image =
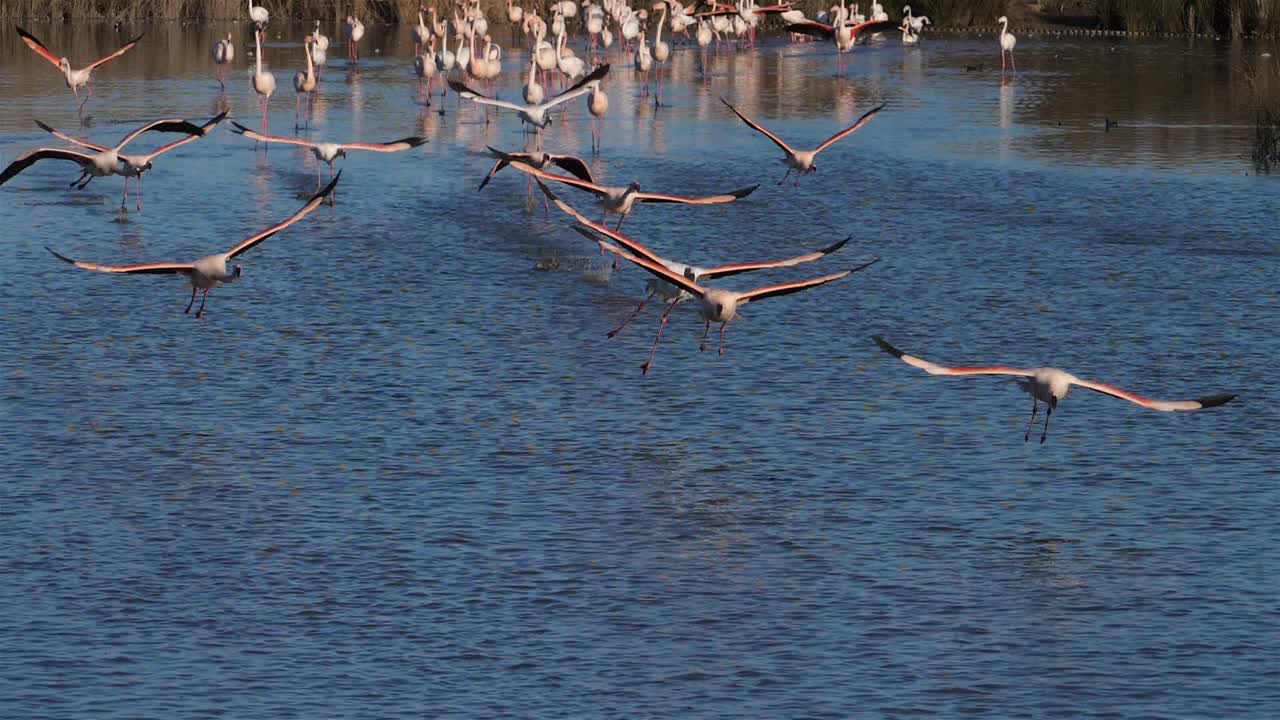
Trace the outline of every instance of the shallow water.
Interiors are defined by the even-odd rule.
[[[518,121],[448,100],[418,105],[407,32],[374,29],[358,73],[332,45],[312,138],[384,140],[422,133],[431,141],[415,152],[347,157],[336,202],[244,255],[244,278],[211,294],[205,320],[182,314],[190,291],[173,277],[112,277],[71,269],[43,249],[108,264],[191,258],[222,249],[293,212],[315,187],[313,159],[286,145],[264,152],[224,130],[159,159],[144,181],[144,212],[118,217],[119,177],[69,191],[70,165],[40,164],[1,187],[4,405],[0,495],[0,715],[15,717],[1051,717],[1276,717],[1277,629],[1276,355],[1277,179],[1254,177],[1246,160],[1252,120],[1240,69],[1274,46],[1022,38],[1018,73],[999,77],[992,37],[929,36],[917,50],[888,43],[856,50],[841,77],[827,46],[766,42],[754,52],[724,52],[703,70],[696,50],[677,48],[660,110],[644,100],[625,60],[615,53],[603,153],[591,166],[607,182],[700,195],[761,182],[751,197],[723,207],[640,206],[623,228],[661,253],[697,264],[791,256],[854,235],[845,250],[816,264],[724,281],[734,288],[820,275],[880,256],[872,269],[823,288],[747,307],[722,356],[697,351],[702,326],[692,306],[674,311],[650,376],[638,375],[659,316],[653,307],[614,340],[604,336],[643,296],[644,274],[632,266],[614,273],[558,214],[544,215],[511,170],[477,194],[490,146],[520,147]],[[206,49],[217,28],[159,26],[131,53],[97,70],[84,130],[55,71],[6,32],[0,45],[0,162],[51,141],[30,119],[104,141],[158,116],[206,117],[223,108],[256,128],[242,28],[229,90],[219,97]],[[1161,414],[1078,389],[1055,413],[1048,444],[1023,443],[1027,398],[1005,380],[932,378],[876,350],[872,333],[938,362],[1052,364],[1161,398],[1241,392],[1238,402],[1204,413]],[[796,144],[815,144],[881,101],[889,106],[865,128],[820,156],[818,173],[781,188],[777,149],[727,112],[722,96]],[[274,38],[264,54],[278,77],[270,128],[288,135],[300,44]],[[117,46],[124,32],[44,25],[29,29],[79,62]],[[581,106],[554,120],[545,146],[586,155],[590,127]],[[522,73],[510,51],[501,93],[515,95]]]

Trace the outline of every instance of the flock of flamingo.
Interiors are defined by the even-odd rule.
[[[512,111],[533,132],[535,150],[518,152],[489,148],[496,162],[479,184],[481,191],[507,166],[525,174],[546,200],[573,220],[575,230],[606,252],[651,274],[642,302],[607,337],[614,337],[654,299],[666,306],[641,374],[648,374],[671,311],[685,302],[695,303],[704,322],[701,349],[706,351],[713,322],[719,324],[718,353],[723,355],[726,329],[747,303],[814,289],[874,266],[878,257],[830,274],[736,291],[708,284],[723,277],[816,262],[841,250],[849,239],[791,258],[700,267],[668,259],[620,232],[623,221],[640,203],[730,204],[755,192],[758,184],[704,197],[642,191],[638,183],[614,187],[597,184],[586,161],[569,154],[542,151],[541,133],[570,100],[585,96],[592,121],[592,153],[598,152],[602,141],[595,121],[608,113],[609,101],[603,85],[612,65],[590,65],[569,47],[566,35],[580,7],[571,0],[550,3],[550,24],[537,11],[506,2],[513,45],[519,32],[529,37],[528,71],[519,102],[497,99],[492,81],[502,74],[502,49],[495,43],[478,0],[460,0],[449,23],[424,6],[411,30],[415,45],[414,69],[430,106],[436,79],[440,78],[442,97],[451,88],[458,97],[483,106]],[[702,10],[675,0],[664,0],[647,9],[634,10],[621,0],[581,4],[591,61],[614,46],[614,26],[647,96],[651,71],[658,77],[653,104],[660,105],[661,69],[673,50],[662,38],[663,27],[697,45],[702,52],[728,38],[751,47],[762,19],[777,14],[794,42],[817,38],[832,43],[840,59],[860,41],[896,29],[905,45],[915,45],[929,20],[904,7],[901,22],[890,21],[881,4],[873,2],[869,18],[842,3],[812,21],[788,4],[757,6],[753,0],[737,0],[736,5],[714,4]],[[222,251],[192,261],[107,265],[76,260],[49,249],[57,259],[86,270],[122,274],[178,274],[187,277],[192,291],[185,313],[190,313],[198,293],[204,292],[194,316],[202,318],[210,290],[241,278],[242,266],[228,262],[299,221],[332,197],[342,173],[334,173],[334,162],[352,150],[388,153],[407,151],[427,141],[415,136],[384,143],[354,142],[336,143],[267,134],[269,101],[276,89],[275,77],[263,67],[262,41],[270,17],[267,8],[247,0],[255,48],[250,84],[261,101],[260,131],[233,121],[231,132],[259,143],[303,146],[316,157],[317,191],[296,213]],[[0,175],[0,186],[41,159],[76,162],[82,174],[70,184],[81,189],[94,178],[120,174],[126,182],[120,211],[127,211],[129,178],[135,179],[137,209],[141,212],[141,179],[157,157],[208,135],[226,117],[226,112],[200,124],[181,119],[156,120],[130,132],[112,148],[77,138],[38,122],[42,129],[79,149],[39,148],[13,161]],[[1191,411],[1225,404],[1237,396],[1223,393],[1194,400],[1157,401],[1050,367],[946,366],[911,356],[876,335],[877,346],[903,362],[937,376],[1012,375],[1034,401],[1024,440],[1030,440],[1041,402],[1047,407],[1040,442],[1046,441],[1050,416],[1074,385],[1160,411]],[[797,149],[722,98],[730,113],[782,150],[787,171],[779,184],[817,171],[816,156],[869,124],[885,107],[875,107],[810,150]],[[306,69],[295,74],[295,130],[309,129],[320,67],[326,65],[330,42],[316,21],[315,31],[303,38]],[[81,114],[91,92],[90,72],[135,47],[142,35],[78,71],[24,29],[16,28],[25,44],[60,69]],[[236,56],[231,33],[214,41],[211,52],[220,89]],[[596,222],[558,196],[553,186],[588,193],[598,204],[603,220]],[[182,137],[147,154],[125,154],[125,147],[148,132],[177,134]],[[364,24],[349,14],[346,19],[348,65],[357,65]],[[1006,57],[1012,66],[1015,40],[1001,16],[1000,46],[1003,71]],[[320,162],[330,167],[327,185],[321,179]],[[607,225],[610,213],[619,216],[613,227]],[[650,23],[654,20],[654,40],[649,42]]]

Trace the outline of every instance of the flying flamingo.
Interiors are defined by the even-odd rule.
[[[209,291],[222,284],[234,282],[242,276],[242,268],[238,263],[228,272],[227,262],[300,220],[319,206],[335,187],[341,173],[325,188],[314,196],[298,211],[287,219],[243,240],[227,252],[210,255],[188,263],[162,262],[115,266],[78,261],[62,255],[46,247],[56,258],[83,269],[109,273],[136,274],[181,274],[186,276],[192,287],[191,299],[183,314],[190,313],[197,291],[204,290],[202,302],[196,313],[196,318],[202,318]]]
[[[547,101],[533,105],[521,105],[505,101],[489,98],[469,88],[461,82],[449,81],[449,85],[462,98],[471,100],[476,103],[514,110],[523,122],[534,127],[537,132],[552,124],[548,114],[549,110],[576,97],[591,92],[590,84],[603,78],[608,72],[610,66],[606,64],[595,69],[576,84]]]
[[[269,143],[273,142],[297,145],[309,149],[317,160],[326,163],[332,177],[334,161],[339,157],[346,157],[346,150],[359,150],[386,153],[398,152],[417,147],[428,141],[424,138],[415,136],[386,143],[342,143],[314,142],[298,138],[260,134],[232,120],[232,133],[258,141]],[[320,174],[320,165],[318,161],[316,166],[317,176],[317,187],[321,185]]]
[[[792,266],[817,260],[842,248],[853,236],[849,236],[839,242],[819,250],[783,260],[736,263],[706,268],[666,260],[639,243],[615,232],[609,239],[613,239],[627,252],[638,257],[643,257],[666,267],[670,270],[695,282],[760,270]],[[655,278],[646,283],[647,293],[635,310],[616,328],[608,333],[606,337],[613,338],[642,311],[648,302],[656,296],[670,307],[695,297],[686,291],[663,280]],[[594,242],[601,242],[602,237],[580,225],[573,228]],[[557,206],[569,213],[575,213],[558,200]],[[669,307],[664,316],[671,312]]]
[[[1105,383],[1081,379],[1058,368],[1046,367],[1024,369],[1002,366],[963,366],[953,367],[936,364],[905,353],[878,336],[872,337],[882,350],[898,358],[907,364],[924,370],[933,375],[998,375],[1015,376],[1020,387],[1033,396],[1033,408],[1024,440],[1029,441],[1040,401],[1048,405],[1040,443],[1046,442],[1050,416],[1059,402],[1067,397],[1072,384],[1100,393],[1123,399],[1150,409],[1168,412],[1175,411],[1190,411],[1222,405],[1236,398],[1237,394],[1218,394],[1195,400],[1167,401],[1152,400]]]
[[[152,169],[152,162],[154,158],[205,136],[225,118],[228,113],[224,112],[207,121],[204,125],[197,127],[179,120],[166,120],[151,124],[127,136],[115,148],[110,148],[64,134],[37,120],[37,125],[54,136],[65,141],[101,154],[106,153],[114,153],[120,163],[113,174],[123,175],[125,181],[125,186],[121,209],[123,212],[127,198],[127,190],[129,177],[136,178],[136,207],[139,213],[142,209],[142,196],[141,181],[144,173]],[[187,132],[187,136],[169,143],[147,154],[125,154],[120,150],[140,134],[149,129],[170,132]],[[82,174],[85,185],[92,176],[87,178]],[[197,132],[191,132],[193,126]]]
[[[513,162],[519,162],[537,169],[542,170],[550,166],[554,165],[587,182],[593,182],[592,174],[588,165],[581,159],[573,155],[552,154],[540,151],[534,152],[506,152],[498,150],[490,146],[486,146],[497,160],[489,172],[481,182],[477,190],[482,190],[496,174]]]
[[[317,83],[311,50],[312,39],[309,35],[304,37],[304,51],[306,55],[307,68],[305,72],[300,71],[296,73],[293,79],[293,85],[296,93],[295,108],[295,131],[299,129],[298,118],[303,95],[307,96],[306,125],[308,129],[314,106],[314,95]]]
[[[88,85],[92,71],[97,67],[125,53],[136,45],[143,36],[139,35],[109,55],[97,60],[80,70],[73,70],[67,58],[57,56],[35,37],[20,27],[14,26],[24,42],[35,52],[55,66],[63,73],[66,84],[72,90],[77,106],[78,115],[82,113],[83,104],[92,96],[92,87]],[[82,101],[77,92],[80,86],[85,86],[87,90],[86,98]]]
[[[226,66],[230,64],[234,59],[235,49],[232,39],[232,35],[228,33],[225,39],[218,39],[215,43],[212,50],[212,56],[216,66],[216,78],[220,84],[220,89],[225,90],[225,85],[224,80],[226,72]]]
[[[783,160],[788,166],[788,172],[778,184],[784,183],[794,170],[796,174],[796,185],[798,186],[800,175],[816,172],[816,156],[823,150],[856,131],[870,121],[885,105],[880,105],[861,116],[855,124],[838,132],[824,141],[812,151],[804,151],[793,149],[776,135],[744,115],[721,97],[722,102],[740,118],[745,124],[769,138],[788,155]]]
[[[839,11],[834,19],[840,20],[835,27],[811,20],[787,25],[784,30],[832,41],[836,47],[838,59],[842,58],[843,54],[852,50],[860,35],[894,30],[897,26],[893,22],[875,20],[854,24],[839,19],[845,16],[843,0]]]
[[[260,34],[255,34],[255,56],[256,68],[251,80],[252,87],[259,96],[261,109],[261,125],[264,132],[268,126],[268,117],[267,113],[270,96],[274,93],[276,85],[274,75],[269,72],[263,70],[262,53],[260,38]]]
[[[999,38],[1001,48],[1002,66],[1002,73],[1005,68],[1005,53],[1007,52],[1010,65],[1015,72],[1016,70],[1016,64],[1013,53],[1016,42],[1016,37],[1012,34],[1007,32],[1008,24],[1008,20],[1006,16],[1002,16],[996,21],[1002,23],[1002,27]]]
[[[723,355],[725,335],[728,323],[738,317],[738,308],[750,302],[797,292],[837,280],[875,264],[879,258],[852,269],[812,279],[762,286],[746,292],[739,292],[700,285],[688,276],[688,266],[685,273],[673,271],[663,260],[637,255],[597,238],[596,242],[603,248],[643,268],[660,280],[688,293],[699,300],[699,311],[706,323],[700,349],[705,351],[712,321],[720,323],[719,354]],[[594,223],[556,198],[545,186],[538,183],[553,201],[585,227],[601,236],[635,243],[600,224]],[[676,304],[672,305],[662,317],[657,337],[647,361],[642,367],[642,374],[647,374],[670,311]]]
[[[595,195],[604,211],[604,222],[607,222],[609,213],[620,215],[615,229],[620,229],[622,222],[631,211],[636,203],[673,203],[695,205],[709,205],[731,203],[749,195],[760,186],[755,185],[712,196],[698,197],[642,192],[638,182],[632,182],[628,186],[614,187],[599,185],[579,178],[552,174],[517,161],[511,161],[511,167],[533,175],[536,179],[558,182]]]
[[[152,122],[130,133],[112,149],[76,142],[85,147],[96,149],[93,155],[58,149],[41,148],[16,159],[0,175],[0,185],[40,160],[51,159],[69,160],[80,165],[82,175],[69,185],[81,190],[95,177],[106,177],[112,175],[121,175],[126,177],[125,195],[122,199],[122,210],[127,196],[127,179],[131,174],[119,151],[135,138],[148,131],[185,133],[189,135],[203,135],[205,130],[184,120],[174,119]],[[37,121],[40,127],[63,138],[68,139],[46,125]]]

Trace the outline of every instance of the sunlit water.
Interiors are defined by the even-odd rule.
[[[857,50],[840,77],[828,46],[766,42],[753,53],[724,51],[703,70],[696,50],[678,48],[656,111],[616,53],[602,155],[591,166],[604,182],[701,195],[761,182],[750,198],[721,207],[640,206],[623,227],[662,254],[700,264],[791,256],[853,234],[842,252],[813,265],[724,281],[735,288],[824,274],[881,256],[874,268],[822,289],[748,306],[721,356],[697,351],[702,324],[691,306],[675,310],[649,377],[638,374],[659,318],[652,308],[614,340],[604,336],[643,296],[644,274],[632,266],[611,274],[594,248],[526,196],[524,178],[509,170],[478,194],[488,146],[520,148],[518,121],[448,100],[419,105],[407,33],[372,31],[359,72],[346,72],[342,44],[330,48],[312,138],[385,141],[420,133],[431,141],[412,153],[347,157],[336,202],[243,256],[244,278],[211,294],[203,321],[182,314],[190,290],[173,277],[109,277],[64,266],[43,249],[105,263],[195,259],[290,215],[315,188],[315,161],[296,147],[263,151],[224,130],[159,159],[144,181],[144,212],[118,217],[119,177],[70,191],[71,164],[42,163],[0,188],[4,480],[0,485],[0,715],[7,717],[1084,717],[1275,717],[1279,711],[1277,564],[1277,191],[1246,164],[1251,116],[1240,70],[1267,46],[1023,38],[1018,72],[1001,81],[993,38],[928,36],[917,50],[890,42]],[[134,52],[96,71],[84,130],[55,71],[6,32],[0,44],[0,162],[52,141],[31,119],[109,143],[143,121],[170,115],[202,120],[222,108],[256,128],[243,27],[227,93],[219,98],[207,48],[217,28],[153,28]],[[1029,402],[1005,379],[935,379],[876,350],[872,333],[936,361],[1053,364],[1162,398],[1239,391],[1238,402],[1206,413],[1162,414],[1080,390],[1058,408],[1047,445],[1022,442]],[[877,103],[889,104],[865,129],[820,155],[818,173],[781,188],[780,152],[727,112],[722,96],[796,144],[812,146]],[[270,128],[290,135],[300,43],[275,37],[265,54],[278,80]],[[110,50],[131,33],[32,27],[77,64]],[[544,142],[549,149],[589,154],[589,126],[582,104],[557,117]],[[525,66],[509,50],[500,93],[515,97]]]

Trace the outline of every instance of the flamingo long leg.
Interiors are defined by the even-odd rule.
[[[198,319],[202,317],[207,299],[210,289],[206,288],[203,292],[202,300],[201,304],[196,313],[196,318]]]
[[[793,170],[792,168],[788,167],[787,173],[783,176],[785,177],[777,184],[780,186],[785,183],[790,176]]]
[[[1029,421],[1028,421],[1026,433],[1024,438],[1024,442],[1030,441],[1029,440],[1038,410],[1038,401],[1033,395],[1033,409]]]
[[[197,293],[197,288],[193,285],[192,292],[190,301],[183,314],[189,314],[194,303],[195,298]]]
[[[651,367],[661,336],[670,315],[676,304],[672,304],[661,316],[660,325],[648,358],[646,362],[642,367],[642,376],[646,375]]]
[[[619,326],[607,333],[607,338],[613,338],[643,310],[647,303],[653,296],[654,292],[650,291],[635,309]]]
[[[704,333],[701,340],[700,348],[700,352],[705,351],[706,349],[706,345],[710,330],[710,320],[705,320]]]
[[[723,322],[720,329],[719,338],[719,347],[718,354],[723,357],[724,351],[724,347],[725,335],[727,328],[727,322]]]
[[[1047,407],[1045,423],[1040,441],[1041,444],[1044,444],[1047,438],[1047,434],[1050,420],[1054,406],[1054,403],[1050,402]]]

